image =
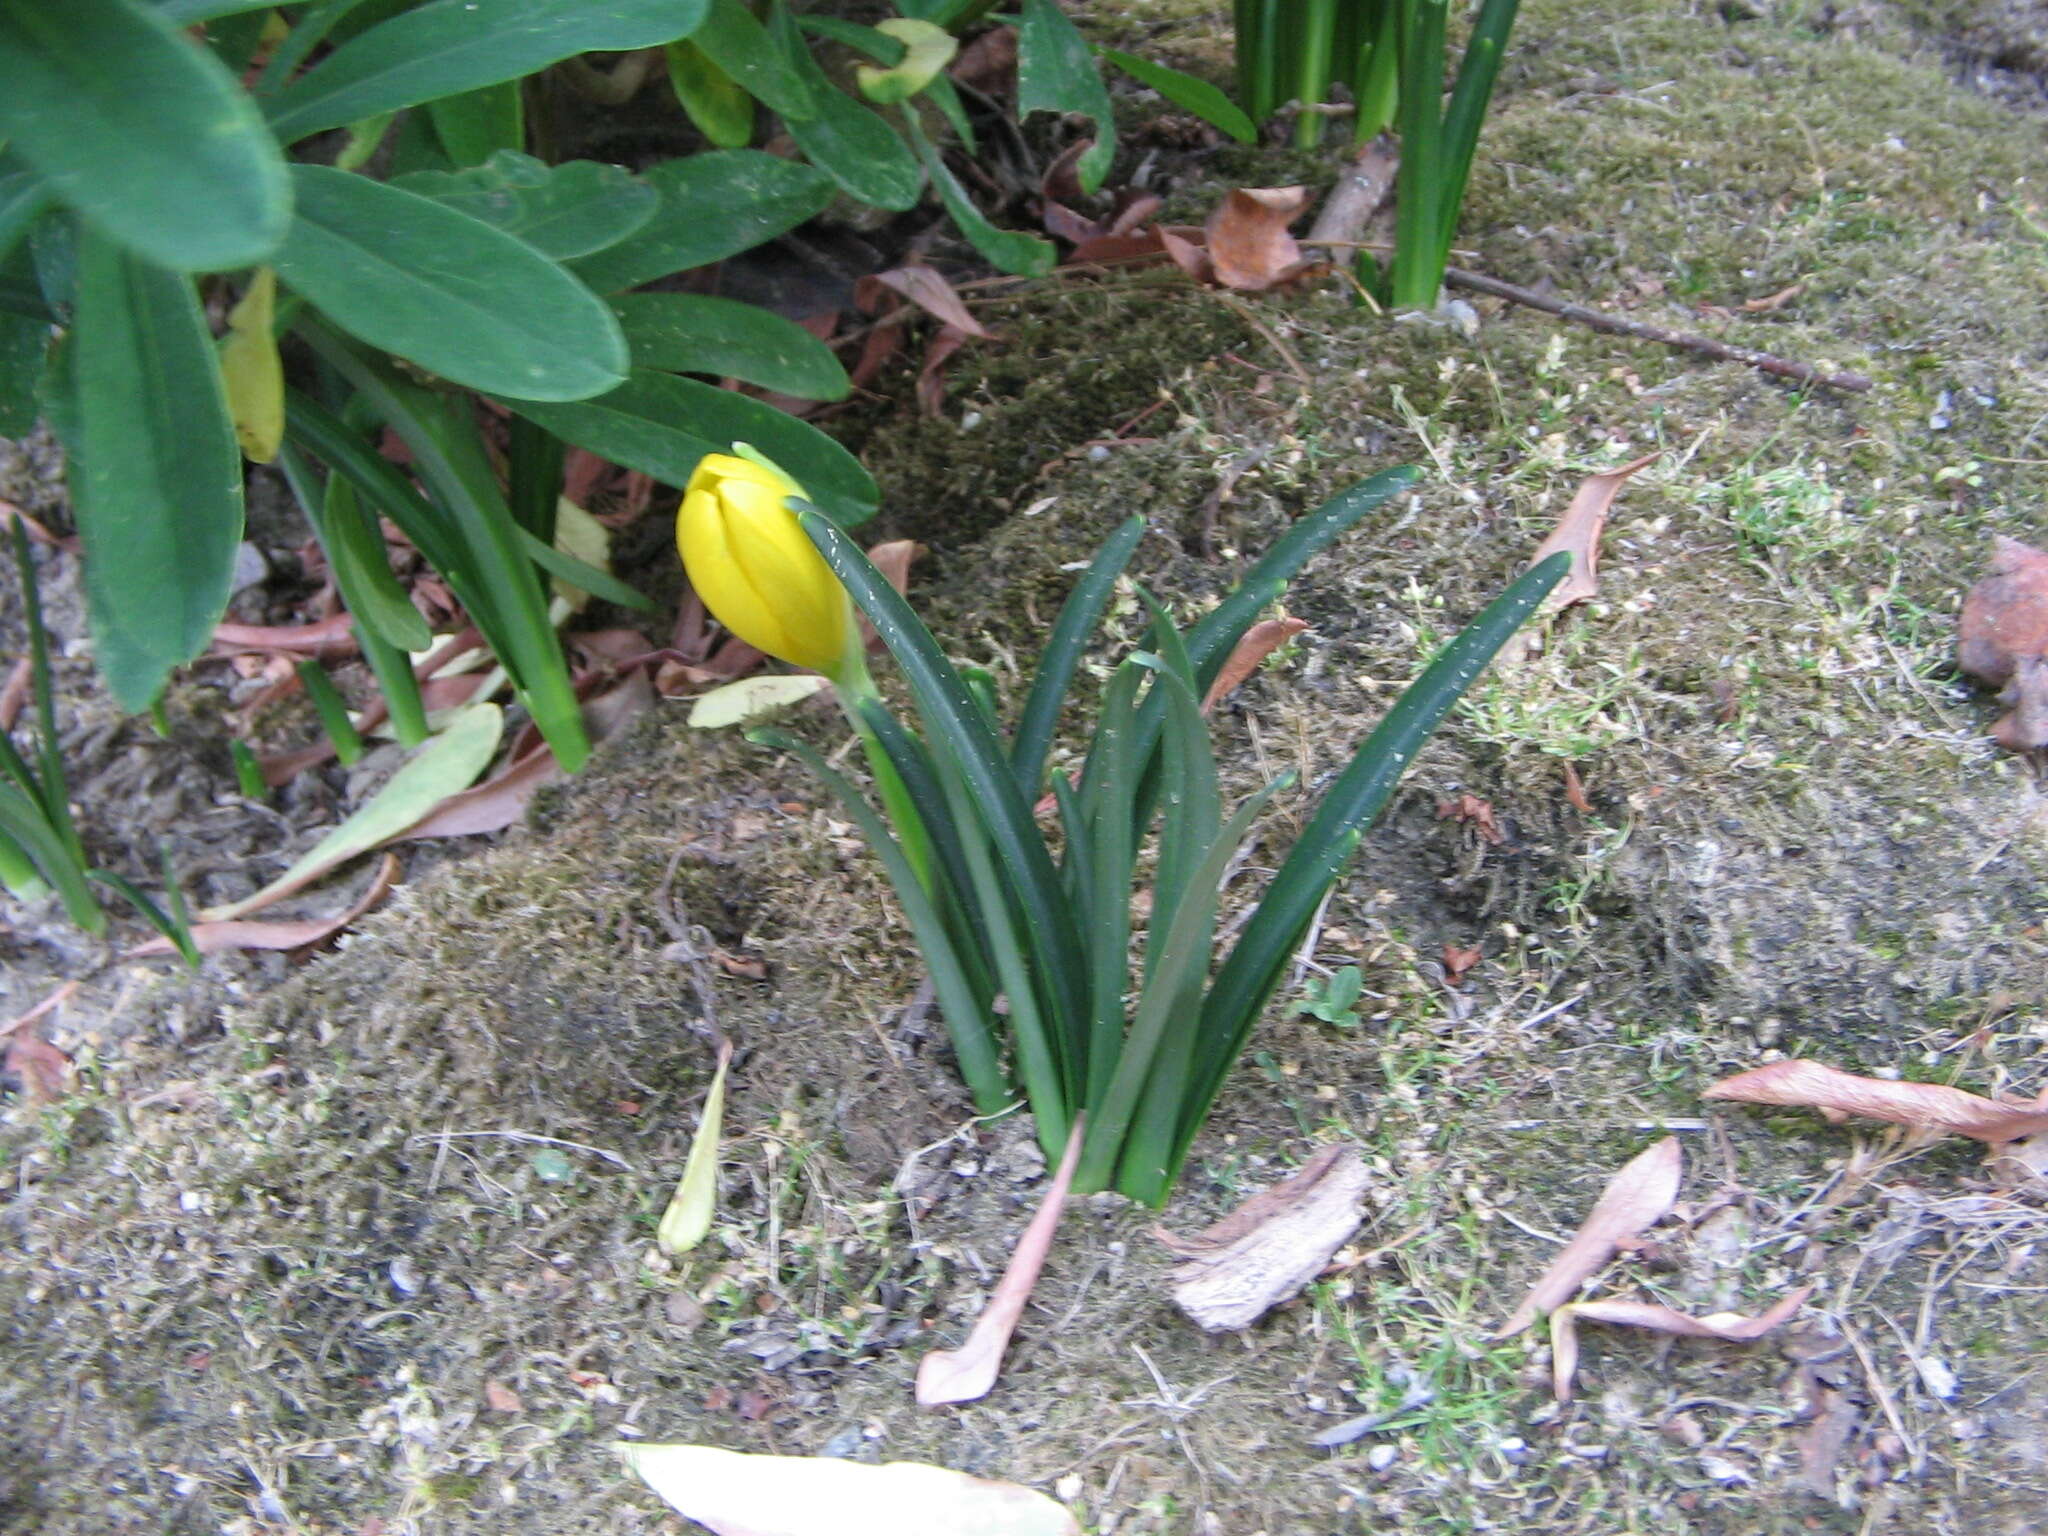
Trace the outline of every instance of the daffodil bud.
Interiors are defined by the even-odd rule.
[[[850,597],[801,526],[787,499],[806,494],[794,480],[762,459],[711,454],[702,460],[689,481],[678,515],[677,542],[689,579],[708,610],[740,639],[773,656],[845,682],[865,669],[861,641]]]

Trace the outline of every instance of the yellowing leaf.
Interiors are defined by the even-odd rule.
[[[715,1210],[718,1149],[722,1131],[722,1114],[732,1047],[730,1041],[721,1042],[715,1073],[679,1184],[657,1227],[656,1240],[662,1252],[674,1258],[693,1249],[708,1235]]]
[[[906,44],[906,54],[895,66],[885,69],[872,65],[859,65],[855,71],[860,90],[871,100],[881,104],[902,102],[927,87],[957,52],[957,41],[943,28],[923,20],[898,17],[879,22],[875,29]]]
[[[560,497],[557,504],[554,548],[601,571],[610,572],[611,531],[580,505],[566,497]],[[551,580],[552,595],[569,604],[571,612],[581,612],[590,600],[591,594],[556,577]]]
[[[697,729],[713,729],[741,724],[809,698],[830,685],[826,678],[815,674],[761,675],[726,684],[697,698],[686,724]]]
[[[220,366],[235,432],[243,454],[252,462],[269,463],[276,458],[283,439],[285,414],[281,363],[273,332],[276,286],[275,272],[269,267],[258,267],[245,293],[228,316],[229,329],[219,348]]]
[[[623,1460],[675,1509],[721,1536],[1082,1536],[1079,1524],[1063,1506],[1036,1490],[909,1461],[872,1465],[841,1459],[753,1455],[694,1445],[619,1444],[614,1447]]]
[[[201,917],[210,923],[242,917],[299,890],[338,865],[411,827],[448,797],[467,787],[485,768],[497,748],[503,729],[503,713],[498,706],[482,702],[460,710],[447,726],[416,752],[381,789],[273,882],[247,898],[202,912]]]

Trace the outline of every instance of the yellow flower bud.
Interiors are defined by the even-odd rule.
[[[742,640],[771,655],[838,679],[863,664],[859,634],[848,594],[802,528],[786,499],[806,494],[789,476],[747,459],[715,453],[704,458],[691,477],[678,514],[677,542],[690,581],[708,610]]]

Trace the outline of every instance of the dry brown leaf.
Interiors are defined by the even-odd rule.
[[[486,1380],[483,1393],[487,1408],[495,1413],[516,1414],[524,1411],[524,1404],[518,1393],[504,1383],[494,1378]]]
[[[1224,1218],[1203,1231],[1183,1239],[1155,1228],[1155,1236],[1186,1260],[1173,1273],[1173,1299],[1201,1328],[1212,1333],[1245,1329],[1274,1306],[1291,1297],[1318,1274],[1359,1225],[1367,1179],[1365,1164],[1353,1147],[1333,1144],[1322,1148],[1290,1178],[1249,1198]]]
[[[2025,1104],[2002,1103],[1952,1087],[1863,1077],[1808,1060],[1786,1058],[1723,1080],[1704,1090],[1704,1098],[1815,1109],[1832,1122],[1852,1116],[1878,1119],[1929,1132],[1967,1136],[1995,1146],[2048,1130],[2048,1101]]]
[[[1003,98],[1013,95],[1018,56],[1018,34],[1014,27],[1000,26],[983,33],[964,45],[948,68],[946,73],[955,81],[970,86],[988,95]]]
[[[866,284],[877,284],[900,295],[944,323],[970,336],[985,339],[994,338],[973,316],[957,292],[937,270],[921,264],[911,264],[861,278],[857,287],[857,301],[871,313],[880,307],[871,289],[865,289]]]
[[[384,898],[395,882],[400,866],[396,855],[387,855],[361,898],[334,917],[276,922],[237,920],[193,923],[190,928],[191,939],[200,953],[211,954],[231,950],[294,950],[322,943],[353,923]],[[175,948],[168,938],[159,936],[126,952],[130,958],[175,954]]]
[[[356,645],[353,632],[355,617],[344,612],[310,624],[281,626],[262,626],[225,622],[218,624],[213,632],[213,645],[218,648],[337,655],[354,652]]]
[[[2002,689],[1999,698],[2010,710],[1993,725],[1992,734],[2000,745],[2015,752],[2048,748],[2048,553],[2011,538],[1996,538],[1989,575],[1972,587],[1965,600],[1958,625],[1958,662],[1964,672]]]
[[[705,1446],[620,1443],[614,1447],[625,1463],[678,1511],[721,1536],[1082,1536],[1079,1524],[1063,1506],[1033,1489],[919,1463],[899,1462],[872,1465],[835,1457],[804,1458],[740,1453]]]
[[[1308,628],[1306,621],[1292,616],[1257,622],[1248,629],[1225,660],[1202,701],[1201,712],[1205,715],[1253,674],[1268,657]]]
[[[1214,275],[1210,257],[1204,245],[1177,231],[1159,226],[1152,231],[1165,254],[1179,267],[1198,282],[1206,282]],[[1105,259],[1097,256],[1090,259],[1099,260]]]
[[[1263,291],[1300,274],[1309,265],[1288,226],[1307,206],[1309,195],[1305,186],[1274,188],[1232,189],[1206,222],[1207,250],[1216,281],[1227,287],[1244,291]]]
[[[1612,504],[1627,480],[1660,456],[1654,452],[1615,469],[1591,476],[1582,484],[1558,524],[1530,558],[1531,567],[1562,550],[1572,554],[1568,574],[1546,599],[1545,610],[1552,613],[1597,595],[1598,544]]]
[[[1577,1325],[1583,1321],[1642,1328],[1676,1336],[1708,1338],[1732,1342],[1752,1341],[1782,1325],[1795,1314],[1814,1288],[1807,1286],[1787,1296],[1766,1311],[1753,1317],[1724,1312],[1697,1319],[1660,1304],[1627,1300],[1591,1301],[1560,1306],[1550,1314],[1550,1328],[1553,1356],[1553,1389],[1558,1402],[1570,1401],[1578,1357]]]
[[[1468,791],[1450,799],[1439,801],[1437,808],[1438,820],[1451,819],[1472,826],[1489,845],[1499,845],[1505,841],[1505,834],[1498,824],[1497,813],[1489,801]]]
[[[1441,948],[1441,957],[1447,984],[1453,987],[1461,985],[1464,975],[1477,965],[1483,957],[1483,949],[1479,946],[1461,948],[1446,941]]]
[[[1667,1136],[1644,1150],[1614,1175],[1584,1223],[1493,1337],[1502,1339],[1527,1329],[1541,1312],[1555,1312],[1572,1298],[1582,1284],[1610,1260],[1623,1243],[1639,1235],[1669,1212],[1676,1200],[1682,1175],[1683,1154],[1676,1136]]]
[[[0,731],[11,730],[29,697],[32,680],[32,663],[30,657],[24,655],[15,663],[4,686],[0,686]]]
[[[52,1044],[34,1027],[19,1027],[9,1034],[4,1061],[5,1069],[19,1079],[27,1103],[33,1106],[55,1102],[63,1097],[68,1085],[73,1063],[66,1053]]]
[[[928,343],[915,387],[915,394],[921,411],[926,417],[935,418],[944,415],[944,371],[947,363],[970,339],[967,333],[949,324],[941,327]]]
[[[922,1407],[970,1401],[987,1395],[999,1373],[1003,1356],[1045,1262],[1078,1162],[1083,1136],[1083,1118],[1077,1115],[1062,1160],[1039,1208],[1021,1236],[1001,1278],[965,1342],[957,1349],[930,1352],[920,1361],[915,1390],[916,1400]]]

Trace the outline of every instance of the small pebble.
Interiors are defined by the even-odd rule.
[[[1392,1467],[1399,1457],[1399,1449],[1391,1444],[1382,1443],[1374,1445],[1368,1452],[1366,1458],[1369,1469],[1375,1473],[1383,1473]]]
[[[402,1296],[416,1296],[423,1288],[423,1280],[417,1266],[409,1257],[401,1255],[390,1262],[388,1273],[393,1289]]]

